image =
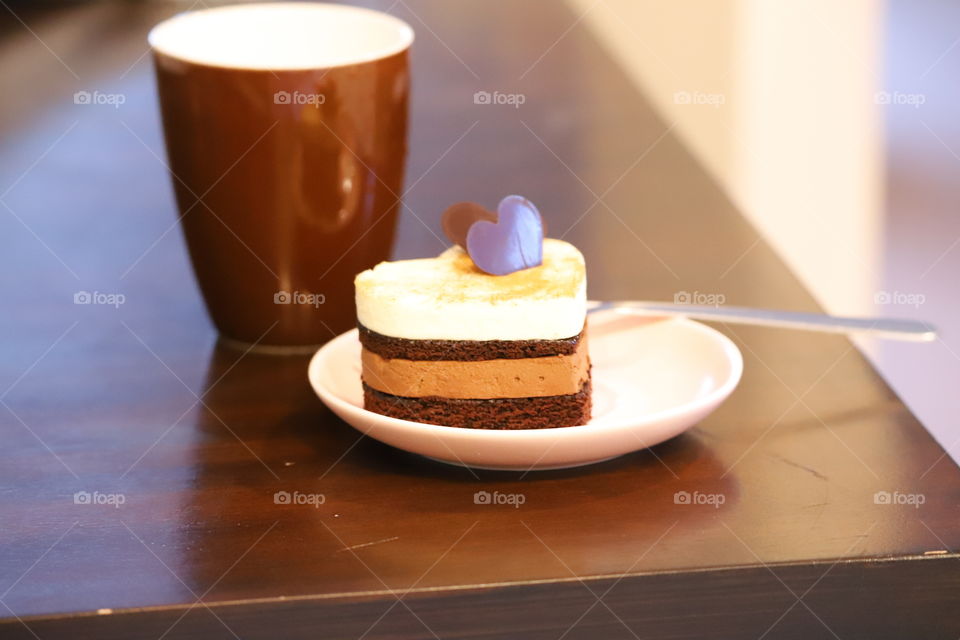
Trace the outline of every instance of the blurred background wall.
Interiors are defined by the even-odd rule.
[[[579,14],[651,99],[761,232],[823,303],[834,312],[862,313],[869,309],[879,276],[883,186],[879,111],[873,101],[879,85],[883,5],[877,0],[774,2],[767,0],[680,0],[668,3],[657,0],[571,0]]]

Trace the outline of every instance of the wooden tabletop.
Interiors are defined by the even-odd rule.
[[[960,471],[846,338],[769,329],[717,326],[737,343],[746,359],[743,380],[728,402],[692,431],[663,445],[588,468],[527,474],[468,470],[428,461],[361,436],[324,407],[306,384],[307,357],[264,356],[218,347],[190,271],[166,174],[153,79],[143,40],[148,27],[177,6],[124,3],[16,11],[3,26],[0,164],[3,330],[0,364],[0,638],[435,638],[623,638],[650,637],[955,638],[960,632]],[[408,180],[396,256],[429,256],[439,251],[439,212],[454,200],[494,203],[505,193],[523,193],[539,204],[552,234],[575,242],[587,256],[591,298],[671,299],[683,292],[720,296],[725,303],[816,311],[817,305],[660,118],[564,5],[551,2],[405,1],[370,3],[407,19],[417,31]],[[523,505],[477,505],[472,497],[479,491],[523,494]],[[522,106],[474,104],[476,90],[523,95]],[[124,96],[121,105],[74,104],[73,93],[80,90]],[[279,491],[324,496],[320,504],[276,504]],[[714,504],[677,504],[677,491],[711,497]],[[80,292],[99,293],[102,304],[74,304]]]

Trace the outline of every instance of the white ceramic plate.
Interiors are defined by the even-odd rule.
[[[360,345],[356,329],[346,332],[323,346],[311,359],[308,377],[319,398],[337,415],[364,434],[398,448],[451,464],[490,469],[513,470],[559,469],[595,463],[658,444],[677,435],[700,421],[728,397],[740,380],[743,364],[739,350],[727,337],[705,325],[683,318],[643,318],[606,311],[589,316],[589,347],[593,370],[593,417],[586,426],[525,430],[493,430],[461,428],[412,422],[365,411],[360,376]]]

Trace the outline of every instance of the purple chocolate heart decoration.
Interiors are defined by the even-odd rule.
[[[493,212],[474,202],[459,202],[447,208],[442,215],[441,222],[444,233],[450,241],[466,249],[466,239],[469,228],[477,221],[482,220],[496,222],[497,216]]]
[[[517,195],[511,195],[504,198],[498,205],[496,222],[481,220],[472,224],[467,232],[466,249],[475,265],[482,270],[492,275],[504,275],[540,265],[542,261],[544,232],[541,217],[537,209],[529,200]]]

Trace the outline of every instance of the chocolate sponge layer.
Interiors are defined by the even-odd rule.
[[[457,427],[488,429],[530,429],[574,426],[584,424],[589,420],[591,409],[591,382],[587,379],[577,394],[526,398],[480,399],[455,399],[435,397],[408,398],[382,393],[364,384],[364,408],[384,415],[407,420]]]
[[[516,359],[574,354],[585,332],[569,338],[553,340],[511,340],[507,341],[493,340],[474,341],[464,340],[411,340],[386,336],[372,331],[362,325],[358,325],[359,337],[363,347],[384,358],[391,359],[396,358],[409,360],[458,361],[475,361],[501,359]]]

